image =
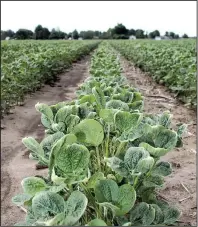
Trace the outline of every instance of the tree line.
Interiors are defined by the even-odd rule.
[[[1,31],[1,40],[5,40],[7,36],[13,39],[23,40],[28,39],[42,40],[53,39],[70,39],[68,38],[76,39],[80,38],[85,39],[92,39],[96,38],[101,39],[129,39],[130,36],[134,36],[138,39],[144,39],[148,38],[153,39],[161,35],[159,31],[160,30],[155,30],[149,33],[148,33],[141,29],[127,29],[122,23],[118,24],[113,28],[110,28],[105,32],[89,30],[87,31],[81,31],[79,32],[75,29],[73,32],[67,33],[64,32],[54,28],[53,28],[50,32],[48,28],[44,27],[41,25],[36,26],[34,32],[30,30],[26,29],[19,29],[16,33],[10,29],[6,31]],[[171,39],[176,39],[180,38],[179,35],[171,31],[171,32],[166,31],[164,35],[165,36]],[[188,34],[183,34],[182,38],[188,38]]]

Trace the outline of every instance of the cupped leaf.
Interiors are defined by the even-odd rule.
[[[181,214],[181,213],[177,208],[173,207],[169,207],[163,210],[164,217],[164,221],[163,223],[167,225],[171,225],[175,223],[179,218]]]
[[[37,103],[35,106],[36,110],[39,112],[40,112],[46,116],[46,117],[49,121],[53,121],[53,116],[54,118],[53,113],[51,109],[47,104],[41,103]]]
[[[118,209],[116,213],[117,216],[121,216],[127,213],[131,210],[135,203],[136,199],[136,193],[135,188],[128,184],[123,184],[119,189],[118,199],[117,203],[119,207],[119,211]]]
[[[156,175],[152,174],[143,181],[144,186],[149,187],[154,187],[152,186],[157,187],[162,187],[164,183],[164,178],[162,176],[155,174]]]
[[[116,157],[113,157],[109,158],[104,158],[105,162],[107,162],[107,164],[110,168],[121,176],[123,177],[127,177],[129,173],[129,172],[125,165],[124,161],[123,161],[120,159]]]
[[[109,109],[116,109],[124,111],[129,111],[129,106],[125,103],[119,100],[111,100],[106,103],[106,108]]]
[[[46,191],[36,194],[35,196],[32,200],[32,208],[34,215],[37,219],[43,220],[52,216],[54,216],[62,212],[64,212],[64,208],[65,204],[64,199],[59,195],[55,193],[47,191]]]
[[[27,138],[23,138],[22,141],[25,146],[31,151],[35,154],[37,154],[39,156],[44,156],[44,151],[40,144],[33,138],[31,137],[25,137]]]
[[[68,226],[71,225],[75,224],[81,217],[84,213],[86,209],[88,203],[88,199],[86,197],[82,192],[78,191],[73,191],[70,196],[66,202],[65,205],[65,210],[66,218],[64,222],[64,224]]]
[[[164,220],[164,216],[162,211],[159,206],[155,204],[151,204],[151,205],[155,210],[155,218],[153,222],[154,225],[161,224],[162,224]]]
[[[160,161],[162,162],[158,162],[154,168],[153,167],[152,173],[157,174],[164,176],[167,176],[171,174],[172,172],[172,168],[170,163],[168,162]]]
[[[169,150],[168,149],[160,148],[156,148],[146,143],[142,142],[139,146],[143,148],[149,152],[150,154],[151,155],[156,158],[161,157],[159,156],[163,156],[168,153]]]
[[[32,197],[30,194],[19,194],[17,195],[13,197],[12,196],[12,201],[15,205],[20,206],[24,205],[24,203],[29,201]]]
[[[99,219],[94,219],[87,224],[89,226],[107,226],[107,225],[103,220]]]
[[[113,124],[114,122],[114,117],[115,113],[119,110],[111,109],[101,109],[99,113],[100,118],[102,118],[106,123]]]
[[[92,92],[95,98],[96,102],[100,109],[105,108],[105,105],[106,103],[104,94],[100,87],[93,87],[92,90]]]
[[[26,177],[28,178],[24,178],[21,183],[23,189],[25,193],[30,195],[33,196],[38,192],[45,190],[47,187],[47,185],[44,180],[38,177]]]
[[[69,173],[80,173],[86,169],[88,168],[89,159],[90,155],[88,150],[85,146],[77,144],[68,145],[64,143],[60,150],[57,151],[55,157],[55,164],[60,170],[66,174]]]
[[[120,132],[129,131],[127,130],[132,130],[137,127],[140,122],[142,118],[142,114],[136,113],[132,113],[121,111],[120,111],[116,113],[114,117],[115,123],[115,125]]]
[[[138,147],[130,147],[126,152],[124,159],[124,162],[126,166],[130,171],[135,169],[137,165],[140,160],[149,156],[149,154],[144,148]]]
[[[96,184],[95,189],[95,193],[96,199],[97,199],[99,203],[108,202],[116,202],[118,198],[119,189],[117,183],[114,181],[110,179],[106,179],[104,180],[99,180]]]
[[[97,146],[101,144],[104,138],[104,133],[102,125],[97,121],[93,119],[86,119],[82,121],[77,125],[75,126],[74,131],[73,131],[77,138],[79,142],[80,142],[86,145],[87,146]]]
[[[95,188],[95,186],[98,180],[100,180],[105,179],[104,174],[101,172],[97,172],[93,174],[88,181],[87,186],[87,188]]]
[[[136,168],[137,172],[146,173],[153,167],[154,163],[154,158],[153,158],[149,156],[148,157],[141,159],[138,163]]]

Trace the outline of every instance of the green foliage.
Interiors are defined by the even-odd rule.
[[[32,158],[46,164],[49,172],[47,177],[27,177],[22,182],[23,194],[15,196],[12,200],[17,206],[24,206],[27,210],[25,222],[20,225],[33,226],[37,225],[46,226],[101,226],[113,226],[160,225],[175,224],[181,213],[175,208],[157,199],[156,189],[158,190],[164,185],[164,177],[170,175],[172,171],[170,163],[160,161],[160,157],[174,149],[178,144],[182,145],[182,135],[186,128],[181,124],[176,132],[171,129],[171,114],[167,112],[157,115],[145,113],[143,109],[143,97],[138,90],[128,85],[126,79],[121,74],[119,59],[109,45],[104,43],[94,54],[91,61],[90,72],[91,77],[86,79],[76,92],[77,99],[70,102],[63,102],[50,106],[43,103],[36,104],[36,110],[41,113],[41,121],[46,130],[46,137],[39,143],[31,137],[23,139],[23,143],[31,152]]]

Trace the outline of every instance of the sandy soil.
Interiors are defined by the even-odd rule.
[[[21,139],[26,136],[31,136],[40,141],[44,135],[44,129],[40,122],[40,114],[35,109],[35,105],[37,102],[49,104],[54,104],[61,101],[75,99],[75,91],[80,83],[81,83],[88,74],[88,64],[90,57],[88,56],[82,60],[74,64],[72,69],[60,76],[60,81],[56,83],[54,87],[46,85],[40,91],[36,92],[33,96],[26,99],[24,106],[18,106],[14,109],[14,113],[7,116],[3,119],[1,123],[6,128],[1,131],[1,226],[11,226],[20,221],[24,220],[25,213],[16,206],[12,204],[11,199],[14,195],[22,192],[20,183],[24,177],[46,174],[47,170],[35,170],[35,161],[29,159],[28,157],[26,148],[22,145]]]
[[[173,127],[178,123],[182,122],[183,123],[190,124],[188,127],[188,132],[183,140],[184,144],[183,148],[178,148],[164,156],[162,160],[171,162],[173,167],[173,172],[171,176],[166,177],[166,181],[164,189],[160,193],[161,197],[171,203],[177,206],[182,211],[182,215],[180,219],[179,225],[184,226],[196,226],[196,212],[197,208],[196,201],[196,112],[187,108],[180,102],[175,99],[173,94],[170,94],[165,87],[155,83],[149,75],[147,75],[134,67],[133,65],[123,58],[121,58],[122,65],[124,74],[129,80],[132,86],[139,88],[140,92],[144,95],[145,99],[145,111],[149,113],[158,113],[162,112],[166,110],[170,110],[173,115],[172,123]]]

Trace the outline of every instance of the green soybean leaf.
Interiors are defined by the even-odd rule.
[[[109,109],[115,109],[125,111],[129,111],[129,106],[125,103],[119,100],[111,100],[106,103],[106,108]]]
[[[20,206],[24,205],[24,203],[29,201],[32,197],[30,194],[19,194],[17,195],[13,197],[12,196],[12,201],[15,205]]]
[[[55,158],[55,164],[60,170],[66,174],[69,173],[80,173],[86,169],[88,168],[89,159],[90,155],[88,150],[85,146],[77,144],[67,145],[68,144],[63,144],[63,145],[59,151],[55,152],[56,153]]]
[[[106,123],[113,124],[114,122],[114,117],[115,113],[119,110],[111,109],[101,109],[99,113],[100,118],[102,118]]]
[[[155,218],[153,222],[154,225],[161,224],[162,224],[164,220],[164,216],[162,211],[159,206],[155,204],[151,204],[151,205],[155,210]]]
[[[27,138],[23,138],[22,141],[25,146],[31,151],[35,154],[39,156],[39,157],[43,157],[44,155],[44,151],[42,147],[34,138],[30,137],[25,137]]]
[[[47,187],[47,185],[44,180],[38,177],[26,177],[28,178],[24,178],[21,183],[22,185],[22,187],[25,193],[30,195],[33,196],[38,192],[45,190]]]
[[[144,186],[149,187],[154,187],[152,186],[158,187],[162,187],[164,183],[164,178],[160,175],[154,174],[156,175],[152,174],[143,181]]]
[[[51,109],[47,104],[41,103],[37,103],[35,106],[36,110],[39,112],[40,112],[45,115],[48,120],[52,121],[54,116],[53,117],[53,113]]]
[[[144,158],[139,161],[136,168],[137,172],[146,173],[152,168],[154,164],[154,160],[153,158],[149,156],[149,157]]]
[[[86,209],[88,201],[86,197],[82,192],[78,191],[73,191],[70,196],[66,202],[65,205],[65,210],[66,218],[64,222],[64,224],[68,226],[68,225],[72,225],[76,223],[81,217],[84,213]]]
[[[120,111],[116,113],[114,117],[115,121],[115,125],[118,129],[120,132],[129,131],[127,130],[132,130],[137,127],[140,122],[142,118],[142,114],[136,113],[132,113],[121,111]]]
[[[95,188],[96,182],[99,180],[105,179],[104,174],[101,172],[97,172],[93,174],[88,181],[87,186],[87,188]]]
[[[102,88],[97,87],[93,87],[92,90],[92,92],[95,98],[96,102],[100,109],[105,108],[106,101],[105,100],[104,94],[101,89]]]
[[[127,213],[131,210],[135,203],[136,199],[136,192],[134,188],[131,185],[127,184],[123,184],[119,189],[118,199],[117,203],[119,207],[119,211],[118,209],[116,213],[117,216],[121,216]]]
[[[175,223],[179,218],[181,214],[179,210],[177,208],[171,207],[166,208],[168,209],[163,210],[164,217],[164,221],[163,223],[167,225],[171,225]]]
[[[110,179],[104,179],[106,180],[101,180],[97,181],[95,188],[95,193],[96,199],[97,199],[99,203],[108,202],[116,202],[118,198],[119,189],[117,183],[114,181]]]
[[[120,159],[116,157],[112,157],[110,158],[104,158],[105,162],[107,162],[107,164],[110,168],[121,176],[126,177],[128,176],[129,172],[126,167],[124,161],[123,161]]]
[[[103,140],[104,136],[104,133],[102,125],[97,121],[93,119],[86,119],[82,121],[79,124],[75,126],[74,131],[73,131],[77,138],[79,142],[80,142],[86,145],[87,146],[97,146],[101,144]]]
[[[139,146],[143,148],[149,152],[152,156],[157,158],[158,157],[163,156],[168,153],[169,150],[167,149],[161,148],[157,148],[153,147],[150,145],[146,143],[142,142]]]
[[[138,147],[130,147],[126,152],[124,159],[125,164],[129,170],[133,170],[135,169],[137,165],[140,160],[149,156],[149,154],[144,148]]]
[[[49,216],[54,215],[54,216],[60,213],[64,212],[64,205],[65,203],[63,198],[59,195],[55,193],[47,191],[46,191],[36,194],[32,200],[32,208],[34,215],[37,219],[44,220],[45,218],[49,218]],[[52,215],[49,215],[50,214]]]
[[[94,219],[87,224],[89,226],[107,226],[107,225],[103,220],[99,219]]]
[[[157,174],[164,176],[167,176],[171,174],[172,172],[171,164],[168,162],[160,161],[162,162],[158,162],[154,168],[153,167],[152,173]]]

